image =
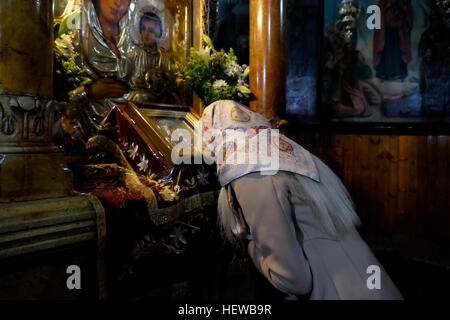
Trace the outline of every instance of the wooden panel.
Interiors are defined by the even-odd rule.
[[[360,154],[360,167],[355,169],[361,171],[361,178],[354,187],[355,188],[361,189],[361,193],[357,203],[357,210],[365,213],[365,218],[362,222],[367,226],[364,226],[370,230],[374,227],[373,218],[370,214],[370,198],[373,194],[373,187],[371,182],[369,179],[370,172],[369,163],[369,157],[373,150],[370,150],[370,145],[369,136],[362,136]]]
[[[396,208],[398,205],[398,188],[399,156],[399,139],[394,136],[389,136],[389,151],[390,159],[388,167],[388,177],[389,181],[387,181],[388,187],[387,207],[384,208],[386,214],[393,232],[397,232],[398,228],[398,220],[395,214],[389,214],[389,208]]]
[[[449,139],[445,136],[439,136],[437,139],[437,151],[436,158],[434,160],[436,164],[436,191],[435,195],[437,196],[436,201],[436,207],[433,212],[435,220],[433,223],[438,229],[439,238],[443,238],[450,233],[445,222],[449,215],[450,209],[448,206],[447,198],[450,197],[449,183],[450,175],[448,170],[449,156],[448,149]],[[445,210],[447,210],[447,214],[443,214]],[[439,198],[442,197],[442,200]]]
[[[417,164],[418,154],[418,146],[421,140],[423,142],[425,137],[414,138],[416,137],[407,137],[406,141],[407,147],[407,159],[408,169],[406,173],[408,175],[406,179],[407,183],[406,206],[406,210],[411,217],[411,226],[407,226],[406,228],[411,235],[417,235],[417,225],[421,223],[418,219],[418,214],[423,214],[423,211],[418,210],[417,198],[418,188],[418,184],[419,170],[426,171],[426,166],[418,170]],[[426,185],[425,183],[421,182],[421,184]]]
[[[425,224],[427,217],[427,206],[426,201],[427,189],[428,187],[426,181],[425,181],[427,173],[427,164],[425,160],[426,155],[427,141],[427,137],[419,137],[416,144],[419,151],[420,150],[417,154],[417,182],[418,180],[417,189],[417,193],[418,195],[416,205],[417,203],[416,222],[417,222],[416,229],[416,234],[419,236],[424,237],[426,228],[425,229]]]
[[[399,142],[398,157],[399,160],[398,165],[398,183],[397,187],[398,193],[397,214],[399,225],[399,231],[406,235],[411,228],[409,221],[410,217],[406,214],[407,202],[407,187],[408,183],[407,179],[408,175],[408,149],[407,149],[409,137],[402,136],[398,138]],[[390,208],[391,212],[395,209],[394,208]]]
[[[414,136],[336,135],[303,134],[290,136],[320,158],[340,176],[352,196],[365,231],[391,235],[398,234],[421,239],[440,241],[450,241],[450,167],[450,136]]]

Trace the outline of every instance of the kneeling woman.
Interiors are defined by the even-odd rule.
[[[231,242],[240,238],[248,241],[248,252],[254,264],[274,287],[292,297],[299,296],[311,299],[402,299],[401,294],[355,228],[360,223],[349,195],[341,181],[323,162],[296,143],[284,136],[269,136],[270,124],[264,117],[233,101],[217,101],[206,108],[197,128],[197,133],[202,134],[203,140],[201,148],[204,156],[212,155],[217,164],[219,180],[222,186],[218,205],[220,221],[223,232]],[[256,137],[262,144],[266,143],[271,151],[275,147],[277,152],[270,153],[271,158],[276,157],[277,168],[255,161],[248,161],[257,150],[249,141]],[[228,161],[233,157],[244,161]],[[258,139],[264,134],[266,138]]]

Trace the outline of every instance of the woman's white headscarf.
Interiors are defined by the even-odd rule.
[[[279,171],[293,172],[309,178],[319,182],[319,176],[311,154],[295,142],[284,136],[279,134],[278,130],[273,130],[268,120],[261,115],[232,100],[220,100],[210,105],[205,109],[196,129],[196,135],[202,137],[203,146],[197,145],[206,159],[213,158],[217,165],[219,180],[223,187],[235,179],[252,172],[259,172],[263,175],[272,175]]]

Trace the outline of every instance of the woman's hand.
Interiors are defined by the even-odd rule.
[[[125,94],[129,92],[129,87],[123,83],[113,79],[105,78],[100,79],[96,80],[86,88],[86,93],[89,100],[93,101],[108,98],[120,98]]]

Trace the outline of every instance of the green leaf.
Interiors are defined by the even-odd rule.
[[[213,52],[216,52],[216,49],[215,51],[214,46],[211,39],[208,35],[204,34],[202,36],[204,41],[207,45],[208,46],[212,49]]]
[[[244,86],[238,86],[235,88],[241,92],[241,93],[246,94],[250,94],[252,93],[250,89]]]
[[[244,80],[249,76],[250,72],[250,66],[248,66],[244,71],[243,76],[243,80]]]
[[[54,35],[54,39],[57,39],[58,37],[58,36],[60,25],[59,23],[58,23],[54,25],[53,31]]]
[[[58,31],[57,38],[58,38],[67,33],[75,26],[77,21],[81,18],[81,10],[79,10],[74,12],[65,18],[61,23]]]

